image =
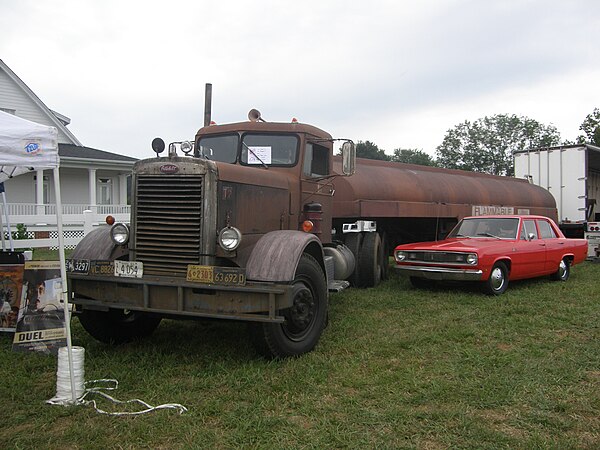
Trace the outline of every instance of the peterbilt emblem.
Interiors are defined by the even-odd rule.
[[[174,174],[179,172],[179,167],[173,164],[167,164],[160,166],[160,172],[166,174]]]

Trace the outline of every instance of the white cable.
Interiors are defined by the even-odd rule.
[[[135,399],[126,401],[120,401],[103,392],[109,390],[116,390],[118,387],[118,381],[114,379],[103,379],[84,382],[84,348],[74,346],[72,349],[72,357],[74,373],[74,382],[77,400],[76,404],[92,405],[97,412],[103,414],[116,416],[125,415],[138,415],[161,409],[178,409],[180,414],[186,412],[187,408],[180,404],[172,403],[155,406],[153,406],[139,399]],[[57,379],[57,393],[53,398],[47,401],[49,404],[66,406],[73,405],[71,387],[71,383],[67,347],[59,348],[58,360]],[[125,404],[136,403],[146,407],[143,410],[131,412],[108,412],[103,410],[98,407],[95,400],[87,400],[86,397],[98,395],[118,404]],[[101,383],[109,384],[105,386],[95,386]]]

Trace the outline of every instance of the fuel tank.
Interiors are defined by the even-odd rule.
[[[557,212],[554,198],[548,191],[523,180],[512,177],[497,176],[480,173],[358,158],[355,174],[349,177],[339,177],[334,181],[333,214],[334,218],[437,217],[452,217],[461,218],[468,215],[489,214],[536,214],[546,216],[556,220]],[[334,171],[341,174],[341,157],[334,157]]]

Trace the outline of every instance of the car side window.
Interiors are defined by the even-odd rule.
[[[549,223],[547,221],[543,220],[537,220],[540,231],[540,237],[543,239],[550,239],[557,238],[556,234]]]
[[[524,220],[524,227],[527,238],[528,239],[529,234],[533,234],[533,239],[538,239],[538,235],[534,220]]]

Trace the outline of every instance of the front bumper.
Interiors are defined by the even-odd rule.
[[[111,276],[96,276],[68,273],[68,285],[70,301],[79,307],[98,310],[123,309],[142,311],[173,317],[204,317],[265,322],[284,322],[284,317],[277,315],[278,311],[293,306],[292,285],[261,282],[249,282],[244,286],[228,286],[188,282],[184,279],[167,277],[124,278]]]
[[[409,276],[434,280],[465,281],[481,281],[483,273],[483,271],[478,269],[462,269],[433,266],[421,266],[395,265],[396,269]]]

